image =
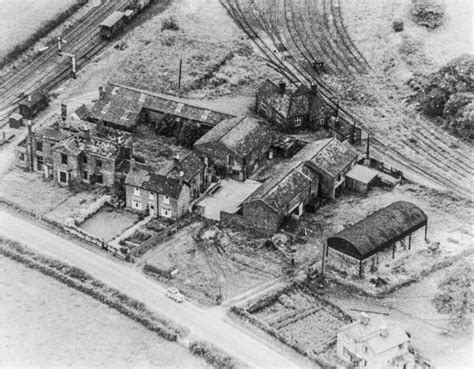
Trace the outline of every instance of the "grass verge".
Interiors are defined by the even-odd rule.
[[[106,285],[89,274],[80,269],[62,262],[56,259],[50,258],[35,252],[18,242],[0,237],[0,254],[19,262],[32,269],[37,270],[63,283],[72,288],[84,293],[118,311],[122,314],[136,321],[165,339],[176,342],[179,337],[184,337],[188,335],[188,330],[174,322],[149,310],[145,304]]]
[[[195,355],[203,358],[211,365],[217,368],[228,369],[242,369],[249,368],[246,364],[235,358],[229,355],[218,347],[209,342],[201,340],[191,342],[189,346],[190,352]]]

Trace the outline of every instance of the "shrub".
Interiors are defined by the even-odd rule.
[[[167,30],[176,31],[180,29],[178,24],[176,18],[172,17],[168,17],[170,18],[165,19],[162,23],[161,31]]]
[[[411,13],[415,22],[419,25],[432,29],[439,27],[442,24],[444,16],[444,8],[439,1],[431,0],[412,0],[412,6]]]
[[[392,27],[395,32],[400,32],[404,30],[404,22],[402,20],[398,19],[396,20],[394,20],[392,24]]]
[[[221,349],[210,343],[206,341],[193,341],[189,347],[190,352],[195,355],[203,358],[210,364],[217,368],[229,369],[246,368],[248,367],[239,360],[231,356],[226,353]]]

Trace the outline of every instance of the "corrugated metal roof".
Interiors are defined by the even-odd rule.
[[[397,241],[427,224],[428,219],[425,213],[417,206],[410,202],[399,201],[379,210],[366,218],[327,239],[328,246],[348,255],[361,260],[365,259],[391,245]]]

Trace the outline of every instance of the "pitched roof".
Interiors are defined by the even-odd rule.
[[[179,178],[169,177],[157,173],[154,168],[143,164],[135,163],[126,177],[124,184],[140,188],[157,193],[176,199],[178,199],[182,189],[183,184]]]
[[[174,159],[170,161],[163,167],[158,170],[158,174],[170,177],[174,177],[179,178],[180,172],[183,172],[184,176],[183,178],[185,181],[189,181],[196,176],[199,172],[203,170],[205,166],[201,159],[200,159],[195,152],[191,152],[181,159]]]
[[[103,21],[100,25],[100,26],[111,27],[118,21],[124,17],[124,13],[119,11],[115,11]]]
[[[327,239],[328,246],[360,260],[365,259],[420,228],[426,224],[428,219],[425,213],[417,206],[411,203],[402,201],[399,201],[377,211],[368,217],[349,227]]]
[[[355,165],[346,175],[346,177],[353,179],[359,182],[368,184],[369,183],[375,178],[378,176],[378,172],[370,168],[360,165]]]
[[[196,146],[208,143],[215,143],[219,142],[240,157],[246,157],[252,150],[258,146],[272,133],[268,130],[256,120],[247,116],[243,117],[227,119],[221,122],[199,139],[195,144]]]
[[[357,321],[346,326],[340,330],[354,339],[357,343],[363,343],[376,355],[385,351],[391,349],[409,341],[410,340],[406,332],[399,326],[381,317],[371,316],[365,325],[361,321]]]
[[[264,99],[266,103],[270,106],[285,118],[290,118],[292,117],[306,114],[309,110],[309,101],[306,96],[311,92],[306,86],[300,85],[295,92],[292,92],[287,89],[282,93],[281,88],[268,79],[267,79],[257,91],[257,96]]]
[[[46,100],[46,95],[43,93],[39,91],[34,91],[23,99],[20,103],[21,105],[25,105],[31,108],[35,106],[40,102],[44,100]]]
[[[142,109],[150,110],[183,118],[192,120],[213,126],[225,119],[232,117],[232,115],[208,109],[182,99],[172,96],[160,94],[138,89],[132,87],[109,83],[105,89],[103,97],[99,99],[92,109],[90,116],[92,119],[110,122],[128,129],[132,128],[137,122]]]
[[[326,143],[307,163],[308,166],[319,172],[321,171],[334,178],[355,159],[358,157],[358,153],[348,145],[340,142],[334,138],[321,141],[326,141]]]

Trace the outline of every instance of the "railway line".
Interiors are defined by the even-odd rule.
[[[315,53],[327,50],[327,42],[322,35],[308,34],[312,27],[298,28],[293,20],[302,13],[295,13],[295,8],[300,2],[292,3],[285,0],[282,9],[278,8],[278,2],[274,2],[262,12],[253,1],[246,6],[234,0],[221,0],[229,14],[256,44],[262,53],[276,69],[280,69],[283,75],[291,75],[292,79],[307,83],[316,83],[319,87],[322,95],[329,105],[334,105],[334,96],[330,89],[323,83],[313,67],[316,60]],[[463,197],[472,198],[472,193],[469,184],[473,169],[469,159],[465,156],[466,148],[455,150],[442,140],[443,136],[432,127],[420,126],[418,130],[405,125],[406,131],[394,133],[394,143],[386,144],[380,134],[371,133],[370,144],[376,147],[379,153],[388,158],[407,174],[413,173],[413,177],[421,177],[434,185],[451,191]],[[340,25],[326,32],[346,57],[332,62],[332,68],[336,69],[336,65],[349,67],[355,58],[369,71],[371,66],[359,54],[352,42],[337,41],[342,38],[350,38],[342,22],[340,4],[330,0],[319,0],[314,2],[320,6],[316,10],[324,9],[331,12],[331,16],[339,18],[336,22]],[[356,124],[368,133],[368,128],[355,113],[346,108],[340,107],[340,117],[347,122]],[[304,12],[314,18],[314,9]],[[274,49],[285,50],[285,53],[275,52]],[[305,1],[306,6],[311,5],[309,1]],[[388,105],[395,110],[393,103]]]
[[[0,103],[0,108],[3,112],[0,116],[0,126],[5,125],[7,117],[14,111],[22,96],[37,90],[48,91],[52,89],[71,75],[71,62],[70,57],[61,55],[56,47],[52,47],[1,84],[0,89],[1,98]],[[76,70],[80,69],[105,48],[110,45],[110,41],[101,38],[98,25],[111,13],[122,8],[127,4],[127,0],[104,0],[101,5],[91,10],[76,23],[62,38],[65,42],[61,51],[76,55]],[[163,9],[169,4],[170,0],[155,0],[148,10],[137,14],[133,21],[134,25],[141,24]]]

